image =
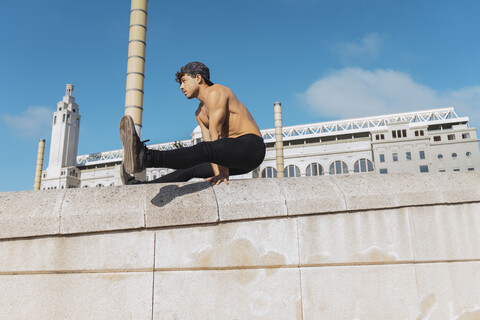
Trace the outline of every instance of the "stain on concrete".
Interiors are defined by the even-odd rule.
[[[252,269],[246,270],[244,269],[234,273],[234,278],[237,283],[241,286],[247,285],[248,284],[254,282],[259,275],[260,271],[261,270]]]
[[[436,298],[434,294],[429,294],[425,296],[424,296],[420,304],[420,314],[417,318],[417,320],[427,320],[435,307],[436,307]]]
[[[455,320],[480,320],[480,307],[478,307],[471,309],[467,309],[463,311],[456,317],[455,316]]]
[[[388,252],[376,246],[373,246],[362,252],[357,253],[354,255],[357,260],[363,262],[380,262],[378,261],[387,262],[392,262],[397,261],[397,256],[392,252]]]
[[[228,257],[229,257],[228,261],[231,261],[234,265],[239,266],[249,266],[254,265],[254,263],[258,258],[258,253],[255,247],[252,242],[247,239],[241,238],[243,239],[237,239],[228,244],[227,249],[229,254]]]
[[[275,252],[269,251],[258,259],[259,265],[268,266],[282,266],[286,264],[286,259],[285,255]]]
[[[296,319],[298,320],[302,320],[303,318],[303,307],[301,299],[297,299],[295,303],[296,307]]]
[[[285,255],[274,251],[269,251],[263,254],[256,248],[253,242],[245,238],[240,238],[225,243],[221,243],[214,248],[209,248],[190,255],[191,264],[197,267],[209,268],[216,267],[240,267],[263,266],[281,266],[285,265],[287,260]]]
[[[330,258],[330,254],[327,252],[323,252],[315,254],[309,256],[307,259],[307,264],[319,264],[327,262]]]

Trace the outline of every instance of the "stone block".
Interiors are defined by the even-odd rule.
[[[389,174],[387,175],[379,175],[387,184],[391,186],[391,189],[395,195],[399,206],[408,206],[443,203],[444,199],[434,178],[432,179],[431,174]]]
[[[480,262],[461,262],[416,264],[418,293],[419,297],[420,314],[417,319],[423,319],[448,320],[452,319],[461,320],[469,320],[480,319]]]
[[[269,217],[286,216],[287,212],[284,198],[278,185],[271,179],[252,179],[248,180],[240,180],[230,181],[229,185],[223,184],[213,187],[218,203],[220,220],[223,221],[247,219]]]
[[[218,210],[215,197],[212,188],[208,182],[196,182],[192,183],[151,184],[146,185],[146,223],[147,227],[154,227],[175,226],[196,224],[213,223],[218,221]]]
[[[299,248],[301,265],[354,264],[397,262],[413,261],[412,238],[408,212],[406,208],[360,212],[330,214],[305,217],[298,217]]]
[[[347,210],[359,210],[396,207],[398,205],[394,190],[392,188],[380,175],[372,174],[354,174],[350,175],[339,175],[332,178],[332,182],[338,186],[345,198]]]
[[[438,173],[427,175],[434,182],[437,187],[436,188],[442,196],[445,203],[458,203],[472,201],[480,201],[480,173],[476,172],[455,172],[451,173]]]
[[[217,268],[258,267],[290,266],[294,265],[298,266],[298,252],[297,229],[296,221],[291,219],[279,219],[277,220],[266,220],[247,222],[239,222],[210,226],[161,230],[156,232],[156,261],[155,266],[156,270],[163,269],[194,269]]]
[[[288,215],[297,215],[323,213],[345,211],[346,207],[345,197],[336,184],[332,182],[332,177],[320,176],[322,177],[308,177],[296,178],[274,179],[280,188],[285,197]]]
[[[130,232],[129,233],[107,234],[99,234],[71,237],[40,238],[36,239],[7,241],[0,242],[0,273],[52,272],[74,272],[120,270],[142,270],[149,269],[153,272],[154,248],[154,232]]]
[[[315,267],[301,269],[302,287],[303,319],[307,320],[324,319],[346,320],[357,319],[390,319],[394,320],[417,319],[418,312],[416,284],[414,267],[410,265],[375,265],[371,266]]]
[[[142,228],[145,226],[144,219],[144,193],[143,186],[124,186],[120,187],[87,188],[67,190],[61,213],[61,233],[65,234],[116,230]]]
[[[60,210],[65,192],[64,190],[43,190],[39,191],[5,192],[0,194],[0,239],[58,234],[60,230]]]
[[[467,204],[447,205],[408,208],[411,217],[415,261],[424,261],[443,261],[480,259],[480,203],[465,203]]]
[[[255,269],[233,270],[183,271],[155,272],[154,320],[167,319],[185,320],[198,319],[221,320],[228,319],[247,320],[270,319],[282,320],[301,319],[301,299],[299,277],[299,269]]]
[[[29,319],[41,320],[62,319],[85,319],[108,320],[112,319],[121,320],[140,319],[150,320],[152,316],[152,272],[148,273],[134,273],[90,274],[86,273],[72,274],[48,274],[0,276],[0,319],[18,320]]]

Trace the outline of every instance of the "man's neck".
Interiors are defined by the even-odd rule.
[[[200,86],[199,91],[199,92],[196,98],[202,102],[204,104],[205,104],[207,96],[209,91],[209,87],[205,85],[204,86]]]

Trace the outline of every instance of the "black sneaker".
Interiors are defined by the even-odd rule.
[[[128,114],[122,117],[119,130],[121,139],[123,144],[123,163],[125,171],[129,174],[132,174],[142,172],[146,167],[146,154],[148,150],[144,143],[140,140],[136,132],[134,122],[132,118]]]
[[[142,182],[138,180],[137,180],[132,176],[127,173],[124,168],[124,164],[120,165],[120,178],[123,186],[124,185],[129,185],[138,184]]]

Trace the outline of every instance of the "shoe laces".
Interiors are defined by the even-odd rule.
[[[146,142],[149,142],[150,140],[151,139],[147,139],[142,141],[141,140],[142,146],[141,150],[142,149],[147,149],[148,151],[148,148],[146,144]]]

